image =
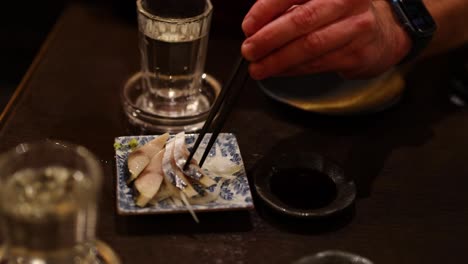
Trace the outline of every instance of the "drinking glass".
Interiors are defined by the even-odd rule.
[[[0,227],[3,244],[0,250],[0,263],[45,264],[72,263],[119,263],[118,259],[111,249],[103,243],[96,240],[95,233],[97,214],[97,200],[102,180],[102,173],[100,165],[94,155],[83,147],[57,141],[42,141],[34,143],[24,143],[0,156]],[[104,251],[104,255],[100,253],[100,249]]]
[[[374,264],[369,260],[361,256],[351,253],[338,250],[326,250],[328,251],[323,251],[313,255],[304,257],[296,261],[292,264]]]
[[[158,131],[191,131],[199,129],[202,125],[217,93],[219,86],[213,78],[204,73],[204,70],[212,11],[212,6],[210,0],[181,0],[177,1],[169,0],[138,0],[137,5],[141,70],[138,74],[129,79],[124,88],[123,97],[125,110],[130,121],[134,124]]]

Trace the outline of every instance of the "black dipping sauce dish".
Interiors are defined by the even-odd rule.
[[[253,174],[254,186],[260,198],[272,209],[278,213],[290,216],[302,218],[319,218],[331,216],[343,211],[354,203],[356,195],[356,189],[353,181],[346,178],[342,167],[318,154],[311,152],[293,152],[289,153],[279,153],[265,157],[259,163]]]

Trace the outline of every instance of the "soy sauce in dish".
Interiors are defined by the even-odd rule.
[[[328,175],[315,169],[309,168],[273,168],[270,180],[270,189],[273,195],[277,197],[282,202],[296,209],[316,209],[324,207],[331,203],[336,198],[337,192],[336,184],[334,182]]]

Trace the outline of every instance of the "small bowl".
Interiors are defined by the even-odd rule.
[[[292,153],[281,153],[268,156],[261,160],[253,174],[254,186],[260,198],[271,208],[277,212],[285,215],[302,218],[320,218],[330,216],[341,212],[350,206],[354,202],[356,195],[356,188],[353,181],[345,177],[343,169],[340,166],[318,154],[310,152],[296,152]],[[324,200],[327,204],[319,203],[314,205],[321,205],[308,208],[304,206],[298,206],[285,201],[285,196],[278,195],[277,186],[288,188],[287,184],[282,185],[274,182],[274,177],[288,177],[288,175],[276,173],[279,171],[290,171],[290,167],[295,171],[301,170],[318,172],[322,175],[328,177],[328,181],[334,186],[333,192],[333,196],[329,195],[328,200]],[[296,185],[298,190],[306,188],[299,181]],[[332,190],[326,181],[321,181],[325,187]],[[304,193],[304,199],[313,196],[309,193]],[[317,175],[309,174],[300,177],[315,177]],[[291,196],[298,196],[298,193],[290,193]],[[316,190],[321,191],[322,187]],[[296,190],[288,190],[293,192]],[[315,201],[311,201],[313,205]]]
[[[335,73],[324,73],[298,76],[269,78],[258,82],[259,87],[266,95],[275,100],[285,104],[302,110],[329,115],[356,115],[377,112],[384,110],[392,106],[399,101],[404,90],[405,84],[403,76],[403,70],[397,69],[392,69],[372,79],[362,80],[348,80],[341,77]]]

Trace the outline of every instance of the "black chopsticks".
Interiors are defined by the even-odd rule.
[[[184,166],[184,170],[188,169],[189,165],[201,142],[211,126],[216,116],[218,115],[213,126],[213,131],[202,157],[199,162],[199,166],[202,167],[205,160],[209,153],[221,130],[229,114],[232,109],[237,98],[248,79],[249,76],[247,70],[248,62],[241,56],[240,56],[226,84],[221,91],[212,108],[196,141]],[[236,81],[241,75],[241,84],[236,86],[235,87]]]

